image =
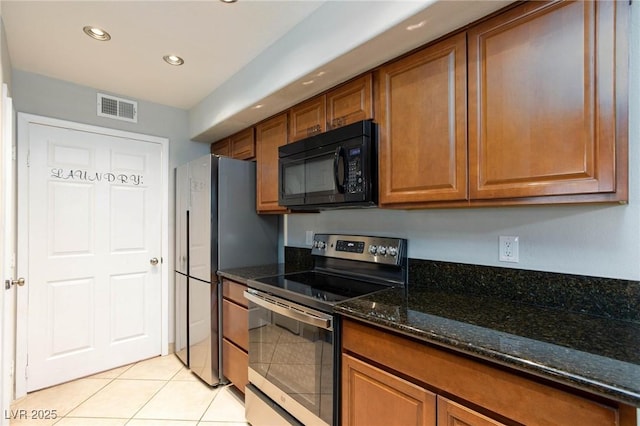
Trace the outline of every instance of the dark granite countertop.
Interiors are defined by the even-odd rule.
[[[285,265],[281,263],[279,264],[271,264],[248,267],[244,267],[224,270],[219,270],[217,273],[218,275],[247,285],[248,280],[269,276],[283,274],[285,271]]]
[[[386,328],[423,341],[477,357],[628,404],[640,407],[640,323],[518,303],[489,296],[452,293],[437,289],[410,288],[408,294],[402,289],[391,289],[341,303],[334,308],[339,314]]]

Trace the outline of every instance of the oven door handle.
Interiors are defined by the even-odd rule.
[[[307,309],[287,302],[278,298],[267,297],[250,290],[245,290],[244,295],[248,300],[266,309],[277,313],[286,317],[318,327],[327,330],[332,330],[332,319],[320,317],[315,315]]]

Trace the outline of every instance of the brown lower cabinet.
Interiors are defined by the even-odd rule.
[[[510,370],[457,354],[356,321],[344,320],[342,339],[342,426],[372,425],[485,426],[510,425],[605,426],[636,426],[636,409],[630,406],[577,392]]]
[[[248,314],[247,301],[243,294],[244,290],[247,288],[244,284],[233,281],[227,279],[223,279],[222,284],[223,297],[222,306],[222,334],[223,338],[222,349],[222,364],[223,375],[243,393],[245,387],[248,382]]]

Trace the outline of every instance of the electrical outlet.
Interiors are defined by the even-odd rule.
[[[306,245],[311,246],[313,243],[313,239],[314,235],[313,231],[309,230],[307,230],[306,233],[306,242],[305,240]]]
[[[519,236],[499,236],[499,260],[503,262],[510,262],[519,263]]]

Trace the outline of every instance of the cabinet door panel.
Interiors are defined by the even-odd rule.
[[[232,301],[241,306],[248,307],[248,302],[243,292],[247,289],[246,285],[229,280],[225,278],[222,281],[223,297],[228,299]]]
[[[237,305],[223,298],[222,308],[223,310],[223,336],[234,343],[245,351],[248,351],[248,313],[247,308]]]
[[[469,30],[469,102],[470,190],[471,198],[481,199],[606,192],[615,191],[615,93],[614,77],[615,51],[615,2],[573,2],[547,3],[531,2]]]
[[[244,393],[244,389],[248,381],[248,355],[225,338],[222,342],[223,366],[223,375],[237,387],[240,391]]]
[[[210,152],[213,154],[227,157],[231,157],[231,153],[229,139],[228,138],[212,143]]]
[[[436,395],[420,387],[348,355],[342,354],[343,371],[342,424],[346,426],[357,426],[361,425],[376,426],[388,426],[397,425],[436,426]]]
[[[380,69],[380,107],[379,116],[380,128],[380,201],[382,205],[436,201],[465,200],[467,195],[466,88],[466,34],[459,34]]]
[[[331,91],[326,94],[326,102],[327,128],[335,128],[347,125],[362,120],[373,118],[372,93],[372,75],[368,73]]]
[[[305,138],[326,131],[325,114],[325,96],[318,96],[302,103],[291,108],[290,113],[290,118],[289,141],[291,142]]]
[[[257,212],[276,213],[285,213],[287,209],[278,205],[279,186],[278,179],[279,168],[278,163],[278,147],[287,144],[287,114],[283,113],[257,125],[256,128],[256,144],[257,206]]]
[[[255,146],[254,129],[251,127],[233,135],[229,138],[231,155],[234,159],[247,160],[255,158]]]
[[[438,421],[437,426],[505,426],[504,424],[476,412],[462,405],[458,404],[438,395],[437,400]]]

